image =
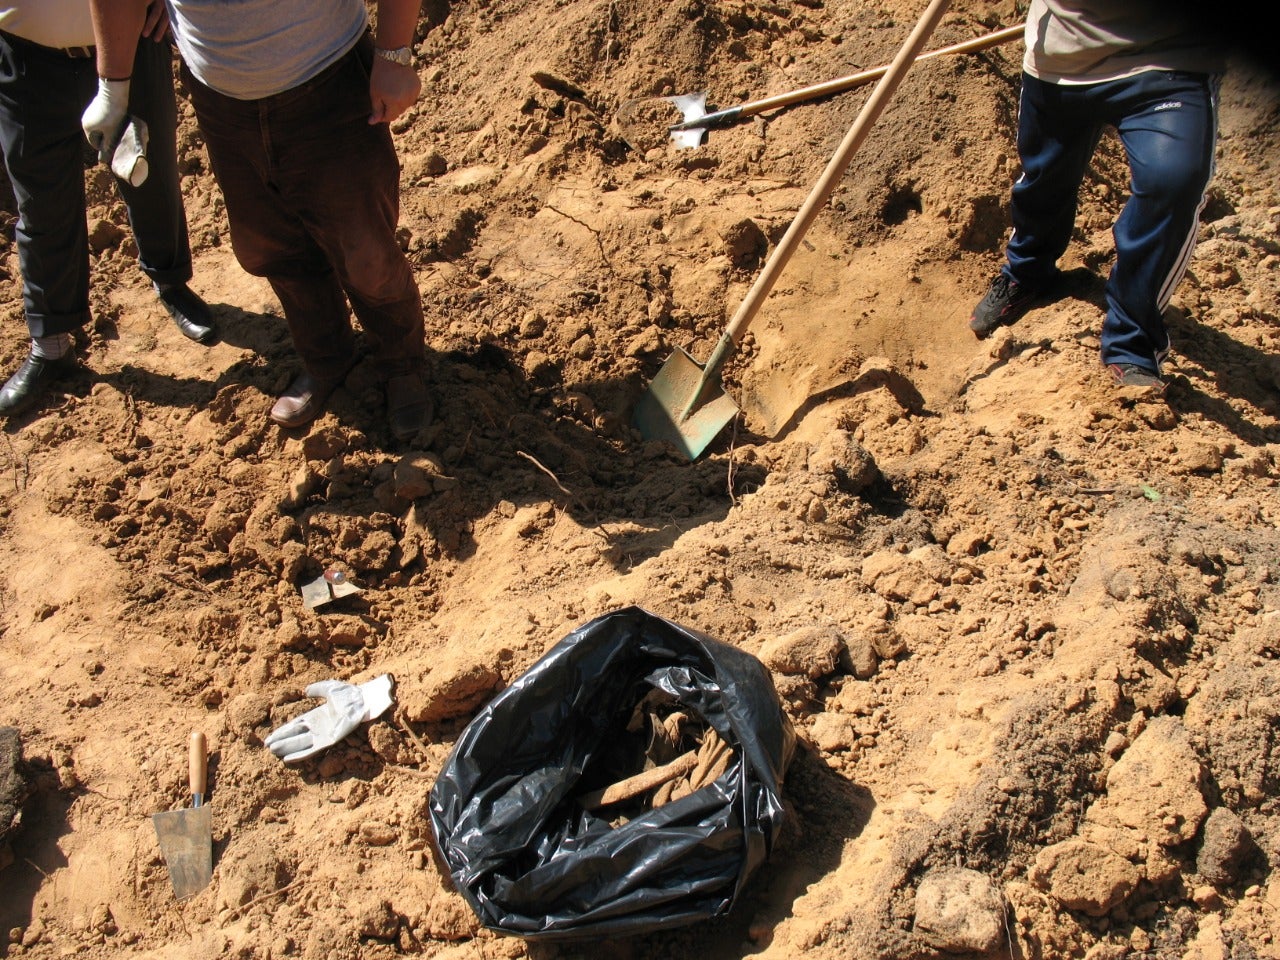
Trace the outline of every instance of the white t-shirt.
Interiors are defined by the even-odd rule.
[[[42,45],[59,48],[64,47],[91,46],[95,42],[88,0],[0,0],[0,30],[4,31]]]
[[[364,0],[167,0],[175,42],[186,65],[203,84],[235,99],[252,100],[280,93],[311,79],[349,51],[368,27],[368,11]]]
[[[1066,84],[1098,83],[1118,79],[1152,69],[1204,73],[1220,73],[1225,67],[1226,51],[1217,38],[1206,36],[1202,24],[1195,23],[1179,5],[1121,0],[1031,0],[1026,21],[1023,69],[1032,76],[1049,83]]]

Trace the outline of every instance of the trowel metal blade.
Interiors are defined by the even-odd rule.
[[[211,809],[208,805],[186,809],[156,813],[152,817],[163,857],[169,870],[174,893],[178,900],[187,899],[206,887],[210,881],[212,872],[211,829]]]

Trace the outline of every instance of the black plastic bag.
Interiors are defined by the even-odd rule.
[[[597,618],[569,634],[470,721],[430,790],[429,813],[439,855],[454,882],[486,928],[530,939],[567,940],[621,936],[668,928],[728,913],[747,880],[766,859],[786,817],[780,791],[782,778],[795,748],[795,735],[765,668],[755,657],[633,606]],[[682,798],[652,809],[616,828],[578,803],[584,772],[615,744],[636,705],[648,690],[662,691],[705,720],[733,750],[733,761],[716,781]]]

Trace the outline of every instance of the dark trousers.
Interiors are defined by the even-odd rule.
[[[70,332],[89,321],[90,276],[84,176],[86,157],[92,158],[79,118],[98,90],[94,57],[74,57],[0,32],[0,143],[18,206],[16,234],[27,324],[33,337]],[[192,277],[191,253],[178,176],[175,139],[176,121],[172,51],[169,45],[144,39],[139,45],[130,93],[129,111],[147,123],[149,176],[140,188],[116,179],[136,241],[142,270],[154,283],[184,283]]]
[[[1012,192],[1013,233],[1007,249],[1006,275],[1031,289],[1044,289],[1057,274],[1057,261],[1067,248],[1074,227],[1079,186],[1105,125],[1117,128],[1130,168],[1130,195],[1113,227],[1116,260],[1106,284],[1107,311],[1101,334],[1103,363],[1130,363],[1158,372],[1170,346],[1162,314],[1190,261],[1198,232],[1198,218],[1212,174],[1217,127],[1217,77],[1152,70],[1121,80],[1089,85],[1047,84],[1023,73],[1018,135],[1022,173]]]
[[[373,45],[367,36],[349,54],[308,82],[271,97],[248,101],[226,97],[203,85],[184,67],[183,74],[227,207],[233,251],[246,272],[267,279],[280,301],[295,347],[307,371],[320,380],[335,379],[351,367],[355,346],[349,311],[354,311],[384,375],[392,376],[422,369],[425,353],[422,301],[410,266],[395,237],[399,211],[399,164],[387,124],[370,125],[369,71]]]

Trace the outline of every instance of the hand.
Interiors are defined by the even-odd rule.
[[[393,121],[415,103],[421,91],[421,83],[415,68],[390,62],[380,57],[375,56],[370,79],[370,91],[372,107],[369,123],[374,124]]]
[[[168,36],[170,24],[166,5],[163,0],[152,0],[148,7],[145,21],[141,33],[141,37],[147,37],[156,42],[163,42]]]
[[[305,692],[308,697],[326,698],[326,702],[276,729],[265,738],[264,743],[274,754],[286,763],[302,760],[344,739],[363,722],[374,719],[390,706],[391,677],[385,674],[360,685],[353,685],[337,680],[326,680],[309,685]]]
[[[130,79],[112,80],[100,78],[97,94],[82,114],[82,127],[91,146],[96,150],[101,161],[109,165],[125,126],[129,99]]]

